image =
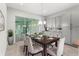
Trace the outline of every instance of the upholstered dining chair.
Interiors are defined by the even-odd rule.
[[[26,36],[27,43],[28,47],[28,55],[32,55],[33,56],[39,53],[42,53],[40,54],[44,55],[42,54],[43,48],[38,45],[33,45],[32,39],[28,36]]]
[[[63,54],[64,47],[65,37],[64,38],[60,38],[58,44],[58,46],[56,47],[52,47],[47,49],[47,54],[53,56],[62,56]]]

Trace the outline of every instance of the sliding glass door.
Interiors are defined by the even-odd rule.
[[[38,20],[34,19],[27,18],[21,17],[16,17],[16,23],[15,21],[16,27],[16,32],[15,30],[16,35],[15,33],[16,38],[16,42],[17,41],[23,40],[23,36],[26,34],[31,34],[37,32],[39,32],[39,29]]]

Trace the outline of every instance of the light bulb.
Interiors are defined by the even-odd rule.
[[[46,21],[44,21],[44,24],[46,24]]]
[[[38,21],[40,22],[37,24],[41,25],[42,23],[42,21]]]

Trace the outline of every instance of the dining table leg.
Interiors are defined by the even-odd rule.
[[[55,46],[57,47],[58,43],[59,42],[55,42]]]
[[[47,56],[47,45],[43,45],[43,56]]]
[[[28,56],[28,46],[25,46],[26,51],[25,52],[25,56]]]

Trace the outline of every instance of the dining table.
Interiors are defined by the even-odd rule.
[[[61,38],[55,37],[50,37],[52,38],[49,37],[47,38],[42,38],[40,39],[36,38],[32,38],[32,40],[42,45],[43,49],[43,56],[47,56],[47,46],[51,44],[51,43],[55,43],[56,48],[58,44],[58,40]]]

